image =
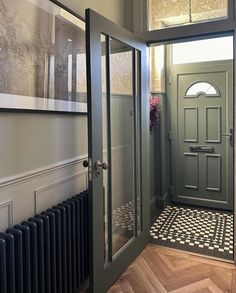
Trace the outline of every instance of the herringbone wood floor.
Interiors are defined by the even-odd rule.
[[[107,293],[177,293],[224,293],[236,293],[236,266],[222,262],[191,255],[187,253],[178,252],[153,245],[148,245],[145,249],[128,268],[117,282],[109,289]]]

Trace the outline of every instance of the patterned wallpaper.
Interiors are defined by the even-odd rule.
[[[221,17],[225,17],[227,14],[227,0],[149,0],[149,29],[155,29],[173,25],[188,23],[190,20],[189,13],[191,4],[192,17],[192,21],[197,21],[204,20]]]

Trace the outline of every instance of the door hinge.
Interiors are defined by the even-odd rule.
[[[168,140],[171,141],[172,139],[172,131],[168,131]]]
[[[169,80],[168,84],[171,85],[172,85],[172,76],[170,74],[169,79]]]

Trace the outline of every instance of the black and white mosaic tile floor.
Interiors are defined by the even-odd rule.
[[[173,206],[167,206],[163,212],[158,217],[151,227],[150,234],[150,242],[156,244],[164,246],[212,256],[229,260],[233,260],[233,213],[228,212],[204,210],[199,208],[192,208]]]

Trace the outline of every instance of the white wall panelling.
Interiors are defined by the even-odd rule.
[[[0,231],[4,230],[8,227],[34,216],[35,212],[39,213],[43,210],[49,208],[53,205],[58,203],[88,188],[87,173],[87,169],[84,169],[82,164],[84,159],[86,159],[87,155],[83,155],[78,157],[60,162],[54,165],[47,166],[47,167],[29,171],[15,176],[4,178],[0,180]]]
[[[0,231],[3,231],[9,227],[12,227],[13,223],[13,201],[11,200],[7,200],[9,201],[1,202],[0,203]]]
[[[61,180],[53,183],[47,186],[41,188],[35,191],[35,214],[37,214],[44,210],[45,210],[73,196],[79,192],[77,191],[82,191],[87,189],[88,184],[88,180],[87,171],[83,171]]]

